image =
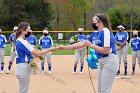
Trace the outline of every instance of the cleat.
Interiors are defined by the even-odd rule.
[[[6,74],[10,74],[10,69],[9,71],[8,69]]]
[[[120,75],[120,71],[118,71],[116,75]]]
[[[132,72],[131,75],[135,75],[135,72]]]
[[[44,72],[45,71],[41,71],[40,75],[41,73],[43,76]]]
[[[50,71],[48,71],[48,74],[51,75],[53,73]]]
[[[73,75],[77,73],[75,72],[72,73]]]
[[[126,72],[125,70],[124,75],[127,75],[127,71]]]
[[[3,74],[5,72],[1,71],[0,73]]]
[[[82,74],[82,72],[79,73]]]

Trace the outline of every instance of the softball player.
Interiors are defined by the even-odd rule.
[[[50,48],[53,44],[53,41],[51,37],[48,32],[48,29],[44,29],[43,32],[43,36],[39,39],[39,43],[41,46],[42,50]],[[51,74],[52,74],[51,71],[51,58],[52,52],[48,52],[47,54],[43,55],[43,59],[41,64],[41,68],[42,68],[41,74],[44,74],[44,64],[47,59],[48,67],[48,73]]]
[[[29,34],[30,32],[30,36],[24,39],[27,40],[28,43],[33,47],[35,47],[37,42],[37,40],[35,36],[33,35],[32,34],[32,30],[30,30]]]
[[[0,28],[0,58],[1,66],[0,73],[3,74],[4,72],[3,73],[4,67],[4,58],[5,52],[4,48],[7,41],[5,36],[3,35],[2,34],[2,30]]]
[[[129,37],[128,33],[125,31],[123,30],[125,29],[121,24],[119,27],[118,25],[119,32],[116,33],[115,37],[115,41],[117,45],[117,55],[119,59],[119,69],[116,75],[119,75],[120,73],[121,58],[123,55],[124,69],[125,67],[124,75],[127,75],[127,60],[128,46],[128,42],[127,41]]]
[[[132,75],[136,74],[135,73],[136,59],[137,58],[139,66],[140,68],[140,38],[138,36],[138,32],[137,31],[133,31],[133,37],[130,41],[130,45],[132,52]]]
[[[97,39],[96,44],[92,44],[91,42],[87,41],[82,42],[73,44],[71,45],[63,46],[59,46],[60,49],[72,49],[79,48],[87,46],[89,46],[95,49],[98,53],[99,62],[98,75],[98,93],[111,93],[111,90],[114,79],[117,72],[119,68],[119,62],[118,58],[116,54],[116,51],[114,43],[115,43],[115,38],[113,34],[110,30],[110,24],[108,19],[105,15],[101,14],[98,14],[93,17],[93,24],[95,29],[97,28],[99,32]]]
[[[9,63],[7,71],[7,74],[10,74],[11,67],[15,57],[15,53],[14,44],[14,37],[15,31],[16,31],[18,27],[16,26],[14,26],[13,31],[14,32],[10,35],[9,40],[12,47],[11,48],[10,60]]]
[[[80,73],[81,75],[83,70],[84,64],[84,60],[86,48],[85,47],[83,48],[75,49],[75,57],[74,70],[73,74],[76,74],[76,71],[79,60],[80,59],[81,64],[80,69]],[[86,40],[86,36],[83,34],[83,30],[85,30],[81,27],[78,28],[79,34],[75,37],[77,37],[77,42],[81,42]]]
[[[58,48],[53,48],[47,49],[40,51],[35,50],[26,40],[23,40],[30,35],[30,24],[26,22],[21,22],[18,26],[18,28],[16,32],[15,38],[17,38],[15,42],[15,46],[16,60],[16,69],[15,73],[17,78],[19,82],[19,92],[17,93],[28,93],[29,86],[30,82],[30,74],[29,63],[32,57],[32,55],[36,56],[40,56],[45,54],[51,51],[53,51],[57,49]]]

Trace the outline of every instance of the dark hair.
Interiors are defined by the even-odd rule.
[[[81,25],[79,28],[83,28]]]
[[[107,15],[103,14],[96,14],[96,15],[100,20],[106,28],[107,28],[111,31],[112,30],[111,26],[110,21]]]
[[[27,22],[22,22],[18,25],[18,29],[15,31],[14,36],[14,42],[15,44],[17,37],[18,39],[19,34],[20,36],[22,31],[27,29],[28,25],[29,26],[31,25]]]

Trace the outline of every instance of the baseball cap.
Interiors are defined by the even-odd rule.
[[[16,26],[14,26],[13,30],[17,30],[19,28]]]
[[[78,28],[78,31],[83,31],[85,29],[81,28]]]
[[[125,27],[121,25],[117,26],[117,28],[118,28],[121,29],[119,28],[125,29]]]

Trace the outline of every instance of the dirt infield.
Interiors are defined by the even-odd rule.
[[[39,70],[36,75],[31,74],[31,79],[29,93],[94,93],[94,91],[92,89],[91,83],[89,77],[87,65],[86,61],[85,63],[85,67],[82,75],[79,74],[79,68],[77,69],[77,73],[76,75],[72,75],[74,60],[74,56],[72,55],[64,55],[66,56],[60,55],[53,55],[52,58],[53,69],[53,73],[52,75],[48,75],[47,72],[47,64],[45,64],[45,69],[46,73],[43,75],[42,76],[39,72]],[[129,79],[115,79],[112,90],[112,93],[140,93],[140,87],[139,89],[140,83],[140,70],[137,65],[136,71],[136,75],[131,76],[131,56],[128,56],[128,76],[132,77]],[[14,63],[11,70],[11,74],[7,75],[6,72],[7,66],[9,59],[9,57],[5,57],[5,67],[4,74],[0,74],[0,93],[18,93],[18,82],[15,76],[14,72],[15,66],[15,61]],[[97,93],[97,70],[92,70],[91,73],[94,85]],[[123,63],[121,67],[122,69],[121,71],[123,75]]]

